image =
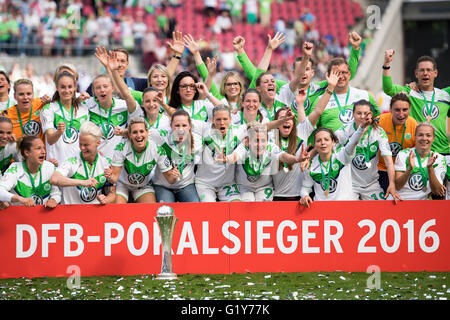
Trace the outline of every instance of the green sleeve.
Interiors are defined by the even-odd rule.
[[[348,63],[351,74],[350,80],[352,80],[354,77],[356,73],[358,66],[359,63],[360,49],[356,50],[352,47],[351,49],[349,58]]]
[[[245,51],[242,54],[238,55],[237,54],[237,59],[247,76],[247,77],[253,81],[254,77],[255,74],[257,69],[248,57]]]
[[[203,81],[205,81],[208,75],[208,71],[206,66],[204,62],[200,63],[202,64],[196,66],[197,69]],[[211,86],[210,91],[213,95],[213,96],[220,100],[224,98],[220,93],[219,90],[213,80],[211,83]]]
[[[382,79],[382,86],[384,93],[385,93],[390,96],[392,96],[402,91],[406,91],[409,95],[409,93],[411,89],[407,86],[403,86],[395,85],[392,83],[392,79],[391,76],[383,76]]]
[[[375,112],[374,117],[376,117],[380,115],[381,115],[381,113],[379,107],[378,107],[374,97],[369,91],[369,101],[374,107],[375,108]]]
[[[141,91],[133,90],[132,89],[130,90],[131,94],[137,103],[138,102],[142,107],[143,93]]]
[[[450,95],[450,87],[449,87],[442,89],[442,90],[446,92]]]

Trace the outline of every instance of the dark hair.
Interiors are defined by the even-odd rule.
[[[193,74],[191,72],[185,71],[181,71],[176,77],[172,85],[172,92],[171,90],[169,105],[174,108],[178,109],[180,108],[182,104],[181,102],[181,98],[179,94],[179,86],[182,79],[186,77],[191,77],[194,81],[196,83],[198,82],[198,78]],[[193,99],[193,100],[197,100],[199,96],[197,89]]]
[[[26,159],[25,152],[31,150],[32,145],[34,141],[34,140],[38,139],[39,140],[41,139],[37,136],[25,135],[21,137],[20,137],[17,142],[17,149],[20,153],[24,159]]]
[[[295,70],[295,66],[297,62],[301,62],[303,58],[303,56],[300,56],[296,57],[292,65],[292,70]],[[315,65],[312,59],[309,59],[309,61],[311,64],[311,68],[313,69]]]
[[[257,94],[259,100],[261,103],[261,96],[259,92],[254,88],[249,88],[243,93],[242,98],[242,103],[240,107],[241,111],[243,111],[243,105],[246,95],[250,93],[254,93]],[[263,116],[258,107],[257,115],[259,116],[259,122],[262,122],[263,118]]]
[[[346,60],[344,58],[340,57],[336,57],[329,61],[327,68],[327,74],[330,74],[332,67],[336,66],[340,66],[340,65],[344,64],[348,66],[348,64]]]
[[[321,132],[322,131],[327,132],[329,133],[331,138],[333,142],[337,143],[339,141],[336,135],[332,129],[324,127],[320,127],[316,129],[315,129],[312,134],[313,134],[313,142],[315,145],[315,140],[317,133]]]
[[[426,56],[423,56],[419,57],[416,63],[416,71],[418,68],[418,66],[420,62],[424,62],[427,61],[432,63],[433,65],[433,70],[436,70],[437,66],[437,62],[436,61],[433,57],[425,55]]]
[[[63,77],[68,77],[72,79],[74,83],[74,96],[73,94],[72,99],[71,103],[74,107],[75,115],[79,107],[78,101],[76,97],[76,95],[77,81],[75,76],[69,72],[65,71],[62,71],[55,76],[55,84],[57,87],[59,80]],[[56,90],[52,98],[52,102],[58,101],[60,100],[60,96],[58,91]]]
[[[255,82],[255,86],[257,87],[260,86],[262,77],[266,75],[271,75],[273,74],[267,71],[262,73],[256,78]]]
[[[191,145],[190,143],[191,153],[192,153],[194,149],[194,141],[192,133],[192,123],[191,118],[188,112],[182,109],[179,109],[172,114],[171,119],[171,125],[175,117],[180,116],[184,116],[188,118],[188,121],[191,127],[190,134]]]
[[[370,110],[372,114],[372,121],[371,125],[372,125],[374,129],[378,128],[378,123],[379,122],[375,121],[375,117],[376,111],[374,106],[368,101],[364,99],[363,99],[356,101],[353,105],[353,114],[355,110],[355,109],[360,106],[369,106]]]
[[[400,92],[392,96],[390,103],[390,109],[392,109],[393,104],[397,101],[402,101],[407,102],[410,107],[411,107],[411,102],[408,95],[404,92]]]
[[[295,154],[297,150],[297,130],[296,126],[297,126],[296,120],[295,118],[293,119],[294,125],[288,137],[288,147],[287,152],[288,154],[295,155]],[[279,118],[279,114],[283,111],[288,111],[291,109],[288,107],[283,107],[277,111],[274,117],[274,120],[277,120]],[[278,131],[278,138],[276,142],[276,143],[280,148],[281,150],[281,136]],[[288,164],[288,169],[292,171],[292,164]],[[279,171],[283,166],[283,164],[280,160]]]
[[[10,89],[9,87],[8,92],[10,91],[11,87],[11,83],[9,78],[6,72],[5,72],[1,70],[0,69],[0,74],[3,75],[5,76],[3,77],[5,77],[7,81],[10,86]]]

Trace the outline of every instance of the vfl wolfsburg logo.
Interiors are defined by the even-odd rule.
[[[82,187],[80,193],[80,198],[85,202],[90,202],[92,201],[96,198],[97,194],[97,189],[93,187]]]
[[[31,197],[33,200],[36,206],[37,205],[43,205],[43,201],[42,197],[41,197],[38,195],[33,194],[32,196],[31,194]]]
[[[422,176],[419,174],[421,173],[415,173],[411,175],[408,180],[408,183],[411,189],[415,191],[421,191],[423,187],[423,185]]]
[[[343,115],[340,111],[339,114],[339,119],[342,123],[346,124],[352,121],[353,117],[353,111],[350,109],[345,109]]]
[[[307,99],[304,104],[304,110],[306,111],[310,108],[311,104],[309,99]],[[291,108],[295,111],[297,111],[298,107],[296,100],[294,98],[294,100],[291,105]]]
[[[26,135],[30,135],[34,136],[39,134],[40,132],[40,125],[37,121],[33,120],[30,121],[29,121],[23,126],[24,134]]]
[[[67,136],[67,130],[65,130],[62,136],[63,141],[68,144],[72,144],[77,141],[78,137],[78,133],[76,129],[72,128],[70,128],[70,137]]]
[[[396,142],[390,142],[389,144],[392,154],[393,158],[394,156],[395,158],[402,149],[402,147],[400,143]]]
[[[337,186],[337,182],[334,178],[330,177],[329,184],[329,189],[328,187],[329,193],[332,193],[336,191]],[[324,186],[325,181],[323,179],[320,184],[323,191],[325,191],[325,184]],[[328,179],[328,178],[329,177],[325,178]]]
[[[439,108],[435,103],[432,108],[430,116],[431,120],[433,120],[439,117],[440,112]],[[422,114],[425,119],[427,119],[428,115],[427,108],[425,104],[424,107],[422,109]]]
[[[145,176],[139,173],[135,173],[128,175],[128,181],[131,183],[129,184],[137,185],[142,184],[144,182]]]
[[[102,134],[105,139],[109,140],[113,138],[114,136],[114,126],[111,124],[110,123],[108,127],[107,125],[107,137],[104,136],[105,133],[103,131],[103,134]],[[106,128],[106,125],[103,125],[103,128]]]
[[[364,170],[367,169],[365,158],[366,157],[362,154],[357,154],[352,160],[352,162],[353,166],[360,170]]]

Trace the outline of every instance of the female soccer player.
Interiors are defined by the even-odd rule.
[[[63,188],[63,204],[103,204],[114,203],[115,199],[115,187],[108,182],[106,177],[111,175],[111,169],[108,160],[103,156],[99,154],[98,149],[101,143],[102,135],[101,129],[94,123],[88,121],[81,125],[79,139],[80,153],[64,161],[55,171],[51,178],[51,184]]]
[[[364,133],[371,120],[365,118],[344,148],[342,146],[335,151],[333,147],[338,143],[338,139],[332,130],[327,128],[319,128],[315,130],[313,134],[314,140],[314,148],[317,154],[312,160],[309,169],[305,171],[305,176],[302,187],[300,203],[308,208],[313,201],[309,195],[314,187],[315,197],[315,201],[340,200],[353,200],[351,169],[348,165],[351,161],[357,145]]]
[[[442,196],[442,186],[445,173],[447,169],[444,157],[438,153],[431,151],[431,146],[435,138],[435,128],[430,124],[426,122],[417,124],[415,139],[415,147],[402,150],[398,153],[395,164],[395,184],[399,195],[405,200],[425,200],[429,198],[430,193],[436,194]]]
[[[58,187],[51,185],[50,181],[56,167],[51,163],[45,160],[46,154],[44,144],[38,136],[24,136],[18,140],[18,147],[24,160],[20,162],[13,162],[6,171],[0,181],[0,188],[7,192],[11,192],[10,196],[15,195],[19,196],[18,201],[27,206],[38,205],[43,205],[49,208],[54,208],[61,200],[61,192]],[[31,201],[24,199],[25,198],[31,199]]]
[[[130,191],[135,203],[152,203],[156,202],[155,193],[151,180],[156,170],[159,170],[170,185],[176,182],[176,177],[169,172],[172,168],[170,161],[165,153],[152,141],[148,141],[149,129],[147,122],[141,116],[137,116],[130,119],[128,126],[127,133],[128,139],[119,144],[116,148],[112,162],[112,170],[111,175],[107,177],[109,182],[114,185],[117,180],[116,193],[116,203],[127,203]]]
[[[89,112],[87,106],[79,103],[76,98],[77,83],[75,77],[70,73],[66,71],[62,71],[56,75],[55,82],[56,90],[51,103],[45,106],[40,116],[41,123],[46,139],[46,149],[48,157],[56,159],[60,163],[67,159],[76,155],[80,152],[79,145],[79,134],[80,126],[85,122],[89,120]]]
[[[12,129],[13,125],[11,120],[6,117],[0,116],[0,177],[9,166],[13,160],[19,161],[19,158],[17,150],[16,142],[12,142]]]
[[[374,119],[373,108],[368,100],[360,100],[354,103],[353,114],[353,119],[349,124],[342,127],[335,132],[340,144],[345,145],[350,137],[361,124],[367,119],[371,119],[370,123],[366,132],[358,143],[355,154],[352,160],[352,164],[351,168],[353,192],[356,198],[362,200],[382,200],[391,195],[395,201],[399,198],[395,188],[395,175],[392,154],[387,136],[385,132]],[[389,184],[385,195],[378,181],[378,172],[379,150],[386,166],[389,179]]]
[[[150,133],[150,138],[158,147],[158,152],[165,153],[169,159],[174,170],[169,171],[172,178],[176,179],[175,183],[170,183],[160,170],[157,170],[153,179],[153,186],[156,191],[156,202],[200,202],[194,183],[194,167],[200,160],[202,145],[201,137],[192,131],[192,122],[190,118],[189,113],[183,110],[177,110],[171,117],[171,126],[170,130],[152,130]]]

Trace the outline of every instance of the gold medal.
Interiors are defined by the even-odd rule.
[[[329,190],[327,188],[325,191],[325,195],[327,198],[329,194]]]
[[[427,118],[427,122],[430,122],[431,120],[431,118],[428,114]]]

